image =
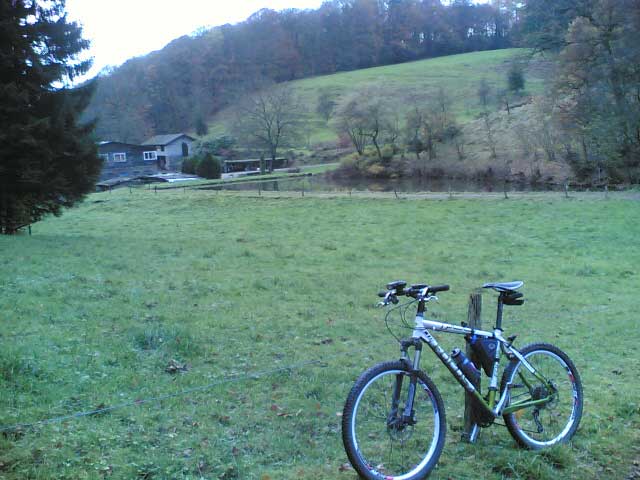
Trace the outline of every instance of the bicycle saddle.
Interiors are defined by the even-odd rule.
[[[522,281],[513,281],[515,282],[491,283],[485,283],[482,288],[491,288],[499,292],[508,292],[517,290],[523,286],[524,282]]]

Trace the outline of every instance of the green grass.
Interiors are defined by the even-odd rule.
[[[468,293],[486,281],[525,279],[525,306],[506,310],[506,333],[519,333],[518,345],[537,340],[553,342],[569,353],[582,374],[586,401],[583,421],[572,445],[541,453],[520,450],[500,425],[483,431],[476,447],[459,442],[464,394],[430,354],[422,362],[446,400],[449,439],[433,479],[625,478],[638,455],[640,412],[636,379],[640,367],[637,304],[640,267],[638,202],[630,200],[585,198],[566,200],[555,194],[507,200],[428,200],[281,198],[248,198],[230,193],[124,190],[92,195],[84,205],[33,226],[33,236],[0,237],[0,425],[5,426],[137,401],[218,382],[231,374],[235,380],[200,391],[77,419],[9,432],[0,437],[0,477],[10,479],[92,478],[355,479],[353,472],[339,470],[347,460],[341,445],[338,413],[356,376],[368,365],[398,356],[396,345],[383,326],[382,311],[373,308],[379,287],[391,279],[452,284],[452,291],[442,294],[432,314],[455,323],[465,319]],[[485,293],[484,322],[491,324],[495,300]],[[278,373],[273,370],[311,360],[322,362]],[[175,375],[164,371],[172,360],[188,369]],[[441,337],[447,349],[460,344],[460,338]]]
[[[452,100],[452,109],[458,120],[464,123],[475,118],[480,112],[477,90],[482,79],[486,79],[494,90],[506,88],[506,73],[511,60],[525,51],[520,49],[504,49],[499,50],[468,53],[387,66],[359,70],[289,82],[309,112],[310,143],[334,142],[337,138],[335,131],[315,113],[319,93],[324,89],[332,90],[342,97],[361,88],[373,86],[380,87],[402,116],[415,104],[415,98],[434,97],[439,87],[443,87]],[[532,94],[540,94],[543,90],[545,73],[540,59],[536,59],[532,64],[525,76],[526,80],[526,90]],[[234,114],[233,107],[221,112],[212,118],[209,127],[211,136],[218,136],[224,134]]]

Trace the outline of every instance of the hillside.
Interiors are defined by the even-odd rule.
[[[521,97],[514,99],[514,105],[509,114],[497,98],[497,93],[506,88],[508,69],[513,62],[525,58],[528,52],[524,49],[504,49],[461,54],[395,65],[365,69],[290,82],[284,86],[290,86],[306,108],[307,126],[304,137],[296,148],[315,158],[324,145],[335,144],[339,139],[334,120],[325,121],[316,111],[319,95],[325,91],[334,92],[336,103],[360,90],[371,87],[384,94],[386,100],[394,106],[394,113],[398,116],[402,129],[408,111],[416,105],[428,105],[437,99],[441,88],[450,99],[450,114],[461,127],[464,159],[459,159],[454,144],[438,144],[438,160],[436,166],[454,175],[491,169],[498,172],[508,164],[514,174],[533,175],[535,170],[542,170],[542,174],[554,177],[564,174],[565,168],[544,161],[538,153],[527,159],[529,153],[520,151],[534,148],[521,143],[532,143],[536,127],[533,120],[539,113],[538,101],[544,90],[551,66],[549,61],[536,57],[529,61],[525,73],[525,91]],[[501,158],[497,162],[490,159],[490,151],[486,144],[484,126],[480,116],[482,111],[477,90],[484,79],[490,88],[488,109],[497,140],[497,149]],[[238,112],[230,106],[210,119],[208,139],[232,133],[231,126]],[[528,130],[531,140],[525,140],[520,133]]]
[[[135,142],[156,134],[194,129],[207,118],[265,83],[278,83],[320,75],[466,52],[505,48],[513,45],[512,30],[517,30],[517,6],[510,8],[484,4],[473,5],[466,2],[442,2],[438,0],[379,2],[375,0],[359,0],[352,2],[327,1],[316,9],[274,11],[266,8],[254,13],[244,22],[201,30],[176,39],[159,51],[127,61],[122,66],[110,69],[98,77],[96,94],[86,113],[86,119],[97,118],[96,132],[99,138]],[[214,19],[201,18],[204,25]]]
[[[426,101],[431,97],[435,96],[439,87],[444,88],[451,98],[453,112],[461,122],[465,123],[477,117],[481,110],[478,99],[477,91],[481,80],[485,79],[494,90],[505,88],[507,70],[512,60],[528,52],[523,49],[503,49],[454,55],[394,65],[364,69],[294,81],[288,83],[301,98],[308,111],[307,115],[311,125],[310,144],[337,140],[337,133],[315,111],[320,92],[326,89],[336,92],[338,99],[364,87],[374,86],[383,88],[386,95],[396,103],[400,114],[404,114],[412,105],[416,97]],[[526,74],[526,90],[533,95],[543,92],[546,68],[544,62],[538,59],[533,61]],[[235,111],[232,106],[213,116],[209,123],[209,138],[228,133]]]

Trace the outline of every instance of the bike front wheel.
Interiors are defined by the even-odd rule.
[[[412,413],[408,416],[406,406],[410,398],[412,369],[406,362],[396,361],[378,364],[365,372],[358,378],[347,399],[342,416],[342,436],[346,452],[351,463],[361,477],[371,480],[413,480],[424,479],[435,466],[444,446],[446,425],[443,401],[431,379],[422,371],[415,372],[415,391]]]
[[[520,446],[536,450],[569,441],[576,431],[581,419],[583,407],[583,390],[579,374],[571,359],[560,349],[550,344],[540,343],[525,346],[520,352],[526,360],[535,370],[536,374],[532,373],[519,359],[512,360],[503,373],[502,388],[510,388],[508,407],[529,402],[542,402],[535,405],[516,410],[503,416],[507,427],[510,433]]]

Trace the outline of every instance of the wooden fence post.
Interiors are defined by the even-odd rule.
[[[476,442],[480,428],[473,420],[472,403],[472,398],[465,390],[464,430],[463,428],[462,440],[472,444]],[[472,293],[469,298],[468,313],[468,327],[475,329],[481,329],[482,325],[481,317],[482,307],[482,297],[480,293]],[[475,355],[469,344],[467,342],[466,353],[467,357],[472,360],[476,360]],[[477,387],[480,388],[480,383]]]

